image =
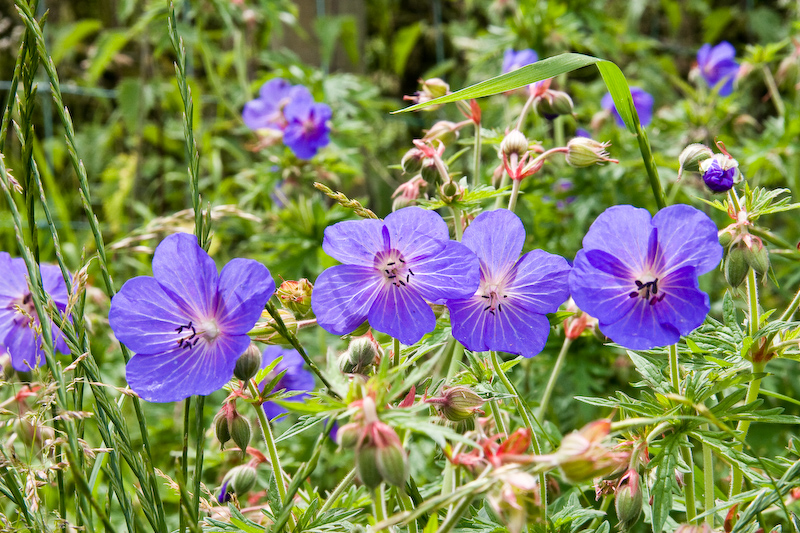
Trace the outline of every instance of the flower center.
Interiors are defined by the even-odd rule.
[[[398,287],[403,287],[407,286],[414,275],[412,269],[407,266],[406,262],[400,252],[395,249],[392,249],[387,252],[381,252],[375,255],[375,266],[383,273],[385,280]]]
[[[483,287],[483,293],[481,297],[487,300],[487,304],[483,311],[488,311],[491,315],[495,316],[495,311],[502,312],[502,301],[509,296],[502,293],[501,288],[494,284]]]
[[[659,290],[658,283],[658,278],[655,278],[650,281],[635,280],[636,290],[629,293],[629,298],[635,298],[639,297],[645,300],[649,300],[649,304],[652,305],[662,301],[666,296],[665,292]]]
[[[20,326],[27,326],[32,318],[36,316],[35,305],[34,306],[32,295],[28,293],[21,298],[14,300],[9,307],[17,313],[13,320],[15,325]]]
[[[201,338],[205,339],[208,343],[220,336],[220,330],[215,320],[209,319],[196,326],[192,321],[185,325],[178,326],[175,331],[181,336],[176,341],[179,347],[186,349],[190,349],[197,345]]]

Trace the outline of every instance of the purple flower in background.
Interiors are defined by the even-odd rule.
[[[252,130],[267,129],[284,130],[286,123],[283,112],[285,106],[295,98],[305,99],[307,94],[310,100],[311,96],[306,87],[300,86],[293,87],[286,79],[276,78],[267,82],[261,87],[258,98],[245,104],[242,115],[245,124]]]
[[[279,357],[283,358],[274,368],[271,374],[276,375],[285,370],[287,371],[277,383],[271,392],[278,392],[282,390],[289,391],[298,391],[297,395],[283,400],[290,401],[301,401],[309,396],[308,392],[313,390],[315,386],[313,375],[304,368],[304,361],[301,355],[294,349],[286,349],[272,344],[263,351],[262,368],[267,367]],[[264,402],[263,407],[268,419],[273,419],[287,412],[287,409],[274,402]],[[274,376],[271,375],[258,384],[261,391]]]
[[[739,65],[735,60],[735,49],[729,42],[724,41],[713,47],[709,44],[705,44],[698,50],[697,57],[698,67],[703,78],[709,86],[713,88],[722,83],[719,89],[719,96],[725,96],[730,95],[733,89],[733,84],[739,70]]]
[[[474,351],[496,350],[532,357],[544,348],[550,329],[550,324],[544,314],[554,312],[569,297],[568,280],[570,267],[564,258],[539,250],[531,251],[520,257],[525,239],[525,231],[521,220],[511,211],[500,209],[480,214],[464,232],[463,244],[477,255],[480,261],[480,286],[474,294],[462,299],[448,299],[453,336],[468,349]]]
[[[534,63],[538,60],[538,55],[533,49],[525,49],[517,51],[510,48],[505,51],[503,60],[502,71],[503,74],[510,72],[527,65]]]
[[[648,93],[639,87],[630,87],[631,94],[636,111],[639,117],[640,124],[644,127],[648,126],[652,120],[652,113],[654,102],[653,97]],[[621,117],[616,108],[612,97],[610,93],[606,93],[602,100],[601,104],[602,108],[612,112],[618,125],[624,126],[624,122]]]
[[[167,237],[158,245],[153,260],[153,277],[141,276],[127,281],[111,303],[109,322],[118,340],[137,353],[126,366],[127,379],[131,388],[145,400],[155,402],[177,401],[193,395],[207,395],[219,389],[231,379],[237,359],[251,343],[248,335],[275,289],[275,284],[267,268],[255,261],[246,259],[232,259],[219,274],[215,263],[198,244],[195,236],[181,233]]]
[[[36,312],[28,284],[28,271],[23,258],[11,258],[8,253],[0,252],[0,318],[0,354],[7,352],[10,356],[13,369],[20,371],[29,371],[45,362],[45,357],[42,345],[41,334],[34,332],[40,327],[40,318]],[[49,294],[59,311],[63,312],[66,308],[68,300],[68,292],[60,268],[54,265],[41,265],[40,269],[44,290]],[[51,327],[56,350],[67,354],[69,350],[60,331],[51,321]]]
[[[384,220],[345,221],[326,228],[323,244],[324,252],[345,264],[328,268],[317,279],[312,296],[312,306],[319,325],[331,333],[339,335],[350,333],[367,319],[373,328],[398,339],[407,346],[416,342],[425,334],[433,330],[436,322],[435,315],[426,301],[470,297],[478,287],[480,278],[478,258],[461,243],[450,241],[447,224],[437,213],[417,207],[406,207],[391,214]]]
[[[589,131],[585,129],[581,128],[577,128],[575,133],[575,137],[591,138],[592,137]]]
[[[332,115],[330,107],[322,103],[308,103],[298,100],[292,100],[284,109],[287,125],[284,131],[284,144],[289,147],[298,158],[306,160],[311,159],[319,149],[329,144],[330,140],[328,135],[330,130],[328,123]]]
[[[664,208],[652,218],[647,210],[624,205],[609,208],[596,219],[583,240],[583,248],[576,256],[570,278],[570,287],[573,299],[580,309],[598,319],[601,331],[615,342],[629,349],[640,350],[673,344],[702,323],[710,308],[709,297],[698,288],[698,276],[715,268],[721,260],[722,248],[718,241],[716,225],[708,216],[691,206],[677,205]]]

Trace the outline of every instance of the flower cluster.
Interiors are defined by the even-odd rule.
[[[314,157],[319,149],[328,145],[330,128],[328,122],[332,116],[330,107],[322,103],[315,103],[313,97],[307,88],[301,85],[293,86],[286,80],[277,78],[267,82],[261,87],[258,98],[245,104],[242,115],[245,124],[254,131],[269,129],[282,132],[283,142],[298,158],[306,160]]]
[[[19,371],[29,371],[44,363],[44,352],[42,346],[40,318],[36,311],[28,284],[28,271],[24,260],[20,258],[11,258],[8,253],[2,252],[0,256],[0,292],[0,354],[8,352],[13,368]],[[68,294],[65,282],[59,267],[52,265],[41,265],[40,270],[44,289],[50,296],[58,310],[63,312],[67,307]],[[55,348],[62,353],[69,353],[68,348],[61,332],[50,321]]]

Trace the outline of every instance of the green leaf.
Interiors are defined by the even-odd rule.
[[[651,493],[653,498],[652,513],[652,521],[653,533],[661,533],[672,508],[672,493],[675,476],[675,471],[679,449],[679,435],[674,434],[664,439],[659,462],[655,474],[656,478]]]
[[[98,40],[97,51],[91,61],[87,74],[87,83],[94,84],[100,77],[106,68],[120,51],[128,42],[131,37],[131,33],[127,30],[123,31],[119,30],[106,30]]]
[[[395,73],[399,75],[403,74],[408,58],[416,43],[423,29],[423,25],[420,21],[400,29],[396,32],[392,47],[393,66]]]
[[[429,106],[488,96],[513,90],[540,81],[573,71],[586,66],[596,65],[613,99],[615,105],[628,130],[635,135],[641,126],[626,79],[620,69],[612,62],[586,55],[573,53],[566,53],[544,59],[518,69],[433,100],[408,107],[397,112],[413,111]]]
[[[90,35],[97,32],[102,29],[102,21],[95,19],[84,19],[69,25],[61,31],[59,37],[53,42],[51,47],[52,53],[51,58],[57,66],[67,53],[75,50],[78,44]]]
[[[736,309],[730,289],[725,292],[723,299],[723,319],[724,325],[736,331],[742,331],[736,315]]]

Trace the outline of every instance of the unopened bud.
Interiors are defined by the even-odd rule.
[[[479,395],[467,387],[463,386],[456,386],[445,390],[439,402],[433,401],[430,403],[438,403],[441,412],[448,420],[456,422],[471,418],[479,409],[483,405],[484,401]]]
[[[608,158],[609,154],[606,150],[610,143],[602,143],[586,137],[574,137],[567,144],[566,162],[571,166],[581,168],[590,166],[606,162],[613,162],[618,163],[618,161]]]
[[[724,261],[723,269],[725,278],[729,285],[734,288],[740,286],[745,279],[749,270],[749,266],[745,257],[745,251],[746,247],[741,243],[731,247]]]
[[[420,172],[423,179],[424,180],[429,183],[441,183],[443,178],[440,173],[435,161],[431,158],[426,158],[423,162]]]
[[[633,470],[629,470],[621,480],[616,490],[615,497],[615,507],[622,531],[626,531],[637,522],[641,514],[643,501],[642,492],[639,486],[639,474]]]
[[[440,197],[444,202],[449,204],[456,200],[460,199],[463,194],[463,189],[454,181],[449,181],[449,182],[442,184],[439,190],[440,192]]]
[[[375,422],[372,427],[372,431],[376,452],[375,460],[378,471],[384,480],[389,483],[396,486],[403,486],[408,476],[408,461],[407,456],[400,440],[395,431],[389,426],[381,422]]]
[[[700,163],[712,157],[713,153],[709,147],[699,143],[695,143],[687,146],[681,153],[679,157],[679,164],[678,179],[681,179],[683,171],[700,172]]]
[[[431,142],[435,140],[438,140],[446,146],[448,146],[455,142],[458,137],[459,132],[456,124],[450,121],[439,121],[434,124],[426,133],[422,140]]]
[[[726,249],[730,246],[733,241],[734,235],[732,231],[728,229],[723,229],[718,235],[718,239],[721,246]]]
[[[529,145],[527,138],[519,130],[515,129],[506,135],[501,143],[501,151],[505,156],[509,157],[513,154],[516,154],[520,158],[528,151]]]
[[[754,242],[751,247],[744,246],[744,258],[747,264],[758,274],[762,276],[768,272],[770,264],[768,250],[761,242]]]
[[[535,98],[534,103],[534,108],[537,114],[546,118],[551,118],[560,115],[568,115],[573,113],[574,107],[573,101],[569,95],[563,91],[547,90],[543,95]]]
[[[373,489],[377,487],[382,482],[383,478],[377,466],[377,449],[373,443],[365,443],[356,450],[356,471],[359,478],[368,488]]]
[[[303,318],[309,315],[311,310],[311,297],[313,286],[308,279],[304,278],[296,281],[284,281],[277,290],[276,293],[283,307],[293,313],[297,318]]]
[[[230,482],[229,486],[236,495],[241,495],[249,491],[255,486],[257,475],[256,469],[252,466],[248,464],[237,466],[230,470],[226,477],[229,477]]]
[[[240,449],[244,453],[250,443],[251,431],[250,425],[247,419],[242,416],[236,411],[229,422],[229,429],[231,438]]]
[[[378,348],[374,340],[366,337],[360,337],[352,340],[346,352],[342,354],[339,360],[340,370],[345,373],[352,374],[366,374],[369,368],[375,364],[376,359],[379,355]]]
[[[228,419],[225,414],[225,408],[215,416],[214,423],[216,436],[224,449],[224,446],[231,438]]]
[[[414,174],[418,173],[422,168],[425,156],[422,150],[418,148],[412,148],[406,152],[401,161],[401,165],[405,173]]]
[[[431,78],[422,82],[422,90],[433,99],[443,96],[449,93],[450,89],[448,84],[443,80],[439,78]]]
[[[234,376],[239,379],[246,382],[256,375],[261,366],[262,360],[262,353],[258,346],[251,342],[250,344],[241,356],[237,359],[234,371]]]
[[[346,449],[353,449],[357,444],[362,432],[362,425],[355,423],[348,423],[339,428],[336,435],[338,444]]]
[[[283,338],[278,331],[276,323],[267,310],[262,312],[261,317],[249,334],[252,340],[268,343],[279,343]],[[292,312],[286,309],[279,309],[278,312],[284,324],[291,333],[297,333],[297,320]],[[283,339],[288,343],[290,339]]]
[[[724,154],[715,154],[712,158],[703,160],[698,164],[705,184],[711,191],[720,193],[728,191],[733,187],[738,171],[738,162],[734,159]]]

